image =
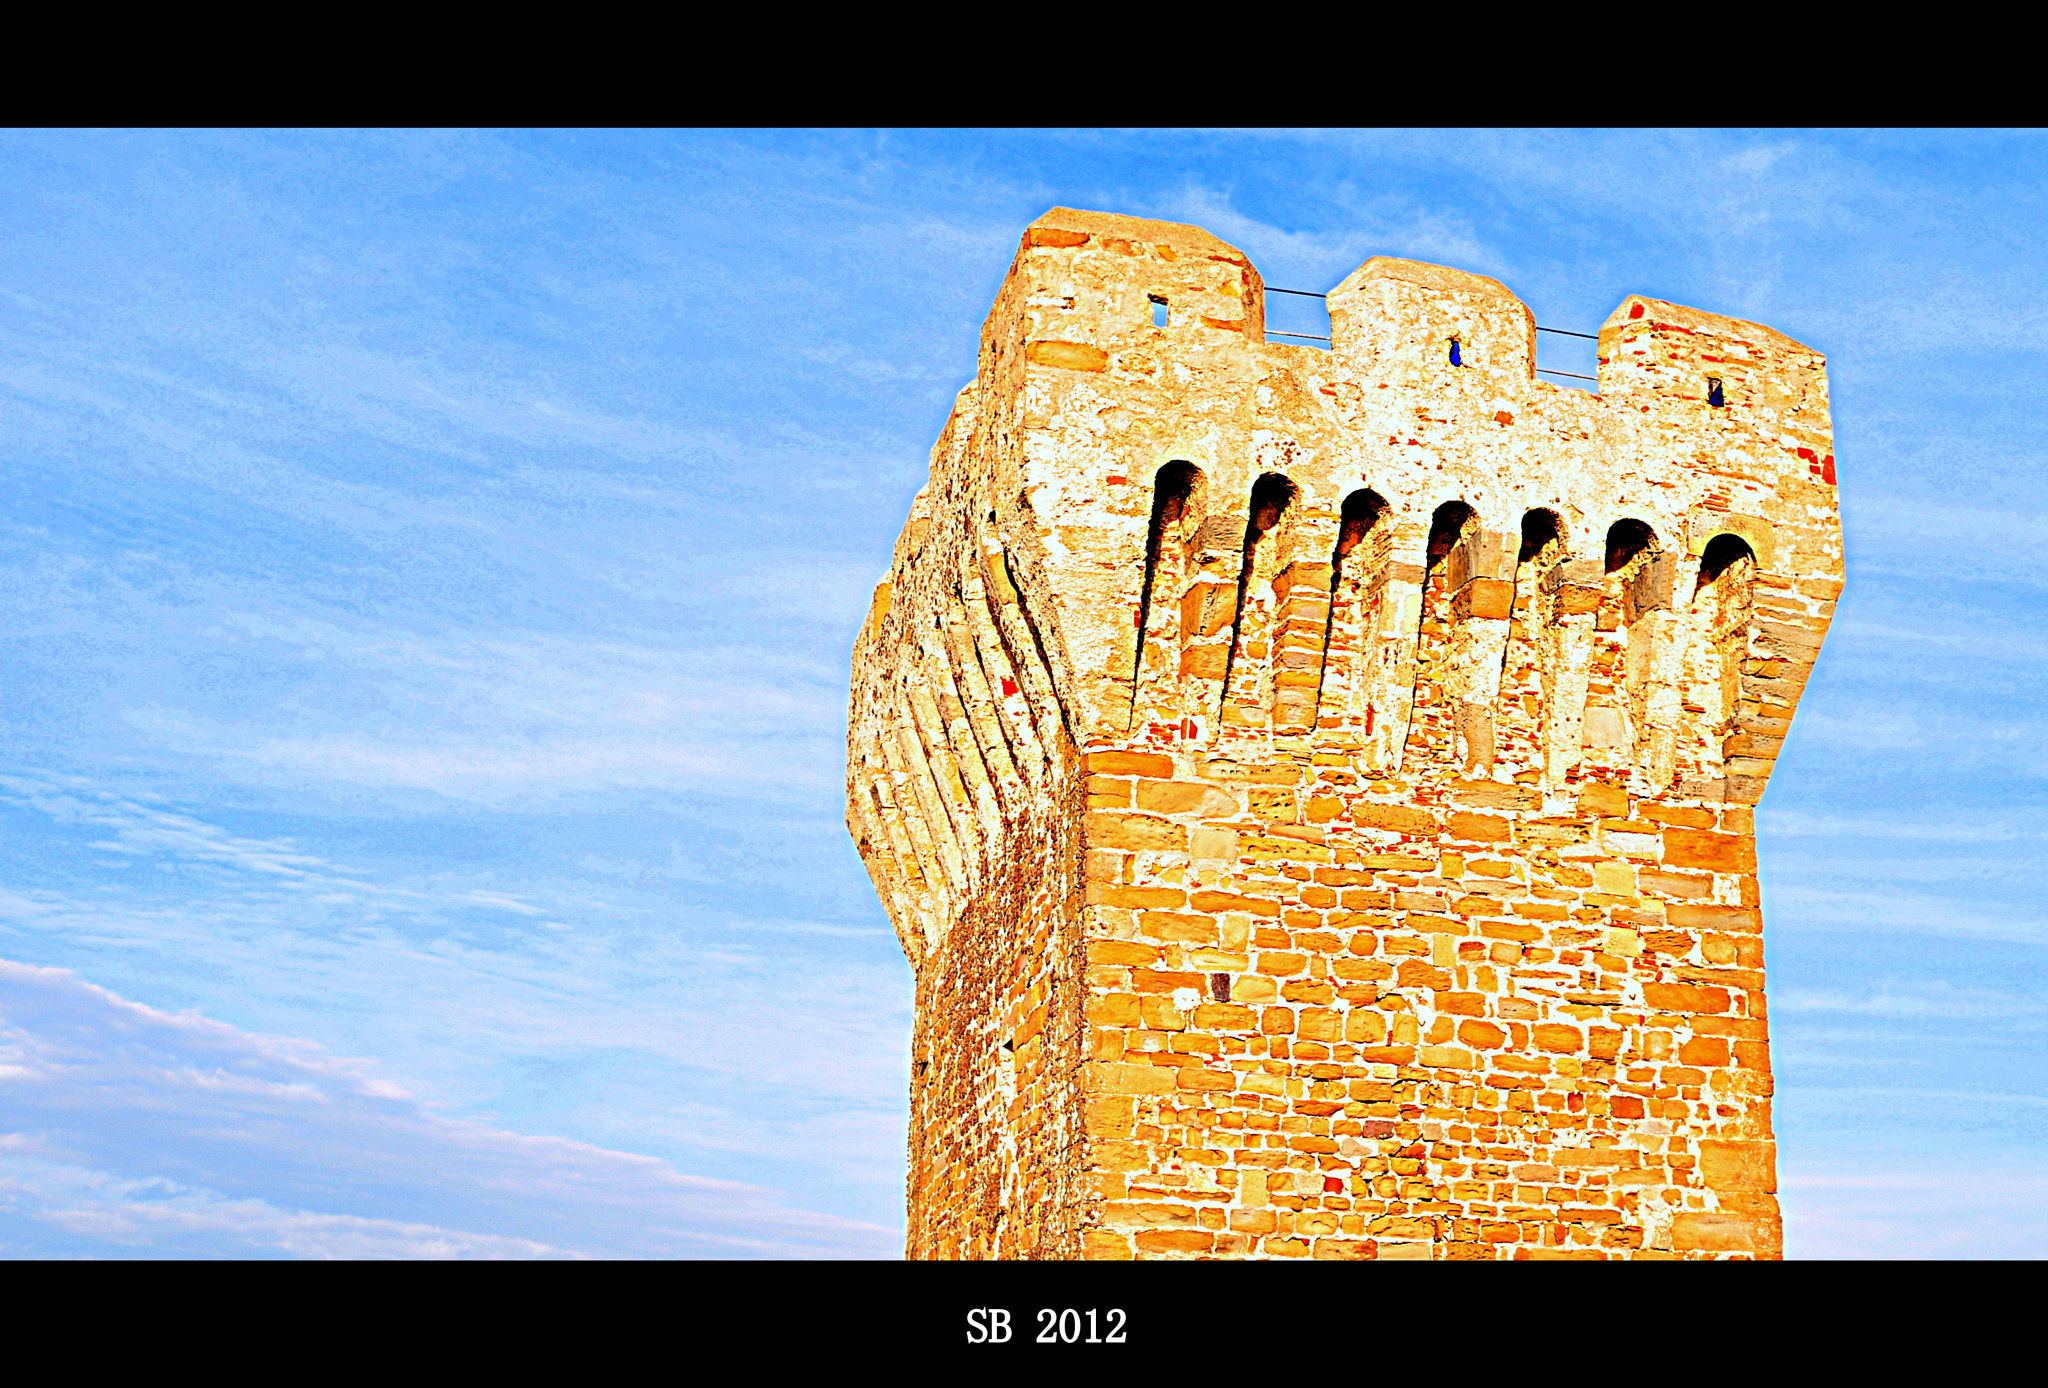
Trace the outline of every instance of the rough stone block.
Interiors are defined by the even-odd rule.
[[[1678,828],[1666,828],[1663,833],[1663,861],[1668,867],[1701,869],[1717,872],[1753,873],[1756,867],[1754,840],[1747,836]]]

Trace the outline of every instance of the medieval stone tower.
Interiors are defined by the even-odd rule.
[[[1330,291],[1331,350],[1266,342],[1261,277],[1244,255],[1196,227],[1056,208],[1030,227],[984,329],[977,379],[961,393],[853,655],[848,822],[917,975],[909,1186],[913,1258],[1775,1256],[1780,1248],[1753,815],[1830,618],[1843,576],[1823,357],[1769,328],[1635,296],[1599,332],[1599,394],[1537,380],[1530,311],[1491,278],[1376,257]]]

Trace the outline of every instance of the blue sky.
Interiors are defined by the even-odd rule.
[[[899,1252],[910,976],[840,823],[846,654],[1023,225],[1055,204],[1196,222],[1249,252],[1271,284],[1322,291],[1373,253],[1424,259],[1500,277],[1550,326],[1590,332],[1629,291],[1763,321],[1830,354],[1850,588],[1761,816],[1787,1246],[1796,1257],[2048,1256],[2048,715],[2042,382],[2048,379],[2048,144],[2040,134],[1734,132],[14,133],[3,134],[6,592],[1,1251],[12,1257],[877,1257]],[[1320,305],[1275,296],[1272,327],[1319,332]],[[1590,372],[1589,345],[1546,336],[1544,366]]]

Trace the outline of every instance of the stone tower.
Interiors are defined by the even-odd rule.
[[[1433,265],[1375,257],[1330,291],[1331,349],[1266,342],[1261,276],[1241,252],[1192,227],[1056,208],[1030,227],[983,331],[978,377],[959,396],[853,654],[848,822],[916,973],[907,1251],[924,1258],[1775,1256],[1780,1248],[1753,815],[1831,616],[1843,574],[1823,357],[1771,328],[1630,296],[1599,332],[1599,394],[1537,380],[1530,311],[1496,280]]]

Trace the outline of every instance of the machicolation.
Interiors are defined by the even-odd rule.
[[[919,1258],[1307,1258],[1774,1257],[1780,1250],[1754,815],[1844,578],[1823,357],[1771,329],[1643,297],[1626,298],[1600,331],[1598,394],[1537,379],[1531,313],[1495,280],[1417,262],[1373,258],[1329,292],[1330,348],[1267,342],[1261,276],[1241,253],[1196,227],[1056,208],[1028,229],[854,653],[847,821],[917,974],[907,1251]]]

